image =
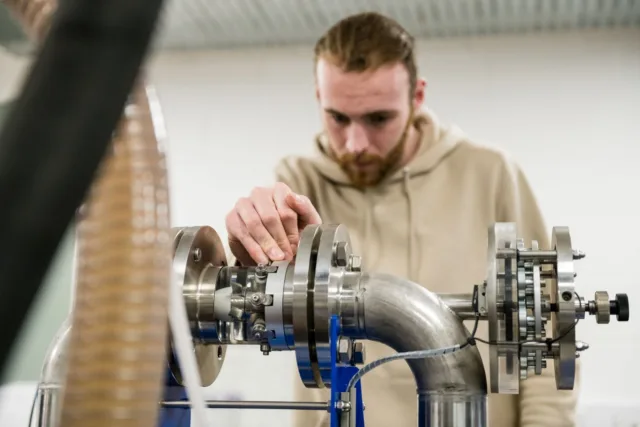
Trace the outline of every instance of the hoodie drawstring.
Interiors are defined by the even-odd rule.
[[[366,207],[364,210],[364,221],[363,244],[363,248],[369,248],[370,243],[369,242],[371,234],[371,214],[370,210],[371,208],[369,203],[367,199]],[[374,265],[373,263],[369,265]],[[369,261],[371,260],[366,260]]]
[[[420,259],[420,255],[415,253],[416,250],[414,224],[415,217],[414,210],[414,205],[410,185],[410,171],[408,167],[403,168],[403,189],[407,199],[408,223],[408,267],[407,265],[409,277],[413,280],[416,281],[420,280],[419,275],[414,261],[416,258]],[[419,269],[419,262],[418,267]]]

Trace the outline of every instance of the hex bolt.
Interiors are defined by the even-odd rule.
[[[352,363],[355,365],[361,365],[365,363],[366,357],[365,346],[363,342],[357,341],[353,343],[352,353],[353,351],[352,358]]]
[[[589,347],[588,343],[586,343],[582,341],[576,341],[575,345],[576,349],[577,352],[581,352],[587,350]]]
[[[360,272],[361,270],[362,260],[360,256],[355,255],[351,255],[350,257],[349,255],[348,269],[353,272]]]
[[[583,251],[579,250],[575,249],[577,250],[573,250],[573,259],[576,260],[580,260],[586,257],[586,255]]]
[[[347,267],[349,260],[348,254],[349,250],[349,246],[347,242],[342,241],[337,243],[334,253],[334,261],[336,266],[341,267]]]
[[[338,342],[338,362],[345,364],[350,364],[352,359],[353,351],[353,347],[352,342],[349,338],[341,337]]]

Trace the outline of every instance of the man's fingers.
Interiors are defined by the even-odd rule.
[[[236,209],[250,236],[256,241],[267,256],[272,260],[276,261],[283,260],[285,256],[284,252],[280,249],[278,244],[266,228],[252,201],[249,199],[241,199],[238,203]]]
[[[264,191],[258,190],[254,190],[251,198],[254,207],[264,226],[279,248],[284,254],[283,258],[271,258],[275,260],[284,259],[284,257],[292,258],[293,256],[293,251],[279,213],[276,207],[272,190]]]
[[[286,198],[287,203],[298,215],[298,225],[299,229],[303,228],[307,225],[314,224],[321,224],[322,222],[319,214],[307,196],[290,193]]]
[[[227,215],[226,223],[230,248],[232,252],[243,265],[250,265],[252,260],[256,263],[266,264],[269,262],[269,258],[252,236],[236,210],[235,209]]]
[[[294,256],[299,240],[298,215],[289,205],[286,201],[287,195],[292,193],[288,186],[278,183],[274,188],[274,192],[273,196],[274,202],[289,242]]]

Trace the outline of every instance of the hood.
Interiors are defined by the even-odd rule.
[[[457,127],[451,126],[446,128],[442,127],[438,119],[434,113],[428,110],[423,110],[415,117],[413,125],[420,136],[417,154],[403,167],[399,167],[392,171],[378,186],[384,186],[395,183],[399,183],[418,175],[426,174],[438,165],[442,159],[452,151],[465,136]],[[312,161],[314,166],[320,174],[333,183],[346,186],[352,186],[348,177],[329,153],[328,139],[325,133],[320,133],[315,140],[315,155]]]
[[[420,136],[418,150],[415,156],[403,167],[399,167],[388,175],[374,190],[398,186],[397,190],[402,192],[407,204],[407,215],[406,220],[411,231],[407,240],[408,252],[407,267],[411,278],[417,281],[421,274],[421,255],[415,236],[416,219],[418,215],[415,199],[416,188],[412,185],[412,178],[427,174],[437,167],[466,137],[460,129],[454,126],[442,126],[434,113],[428,110],[423,110],[416,117],[413,124]],[[319,134],[316,139],[316,155],[312,161],[313,165],[321,175],[334,185],[339,186],[354,187],[348,177],[342,170],[337,162],[330,156],[328,142],[325,134]],[[373,230],[371,214],[367,208],[362,210],[364,229],[364,244],[368,246]]]

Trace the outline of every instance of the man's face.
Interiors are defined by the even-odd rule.
[[[346,73],[324,59],[319,59],[317,67],[317,95],[322,111],[323,121],[333,154],[355,185],[362,187],[375,185],[383,179],[390,169],[397,165],[403,158],[404,148],[414,111],[418,109],[422,101],[421,87],[413,97],[409,95],[410,85],[409,76],[405,67],[400,63],[361,73],[352,72]]]

